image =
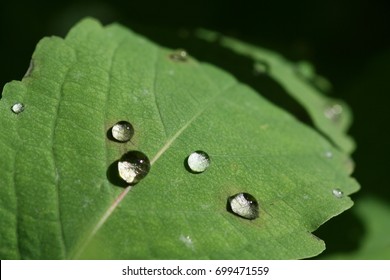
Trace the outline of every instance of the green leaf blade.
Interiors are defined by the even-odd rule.
[[[316,255],[324,249],[324,243],[309,234],[327,220],[352,206],[348,195],[358,190],[358,185],[343,168],[345,155],[320,135],[266,100],[250,88],[241,84],[230,75],[210,65],[201,63],[190,57],[185,62],[170,59],[172,51],[159,47],[118,25],[103,26],[88,18],[73,28],[64,40],[55,37],[42,40],[33,56],[33,70],[22,82],[11,82],[4,89],[0,110],[1,118],[0,146],[5,156],[1,163],[1,214],[2,258],[47,259],[77,258],[148,259],[258,259],[303,258]],[[134,187],[123,189],[112,180],[111,168],[127,150],[139,150],[148,155],[152,163],[150,174]],[[249,192],[260,202],[260,217],[252,221],[239,218],[226,210],[227,198],[239,192]],[[184,160],[194,150],[204,150],[211,156],[211,165],[203,174],[192,174],[186,170]],[[117,143],[106,137],[111,126],[121,120],[131,121],[136,134],[130,143]],[[9,109],[14,102],[24,102],[25,111],[16,116]],[[344,198],[335,198],[331,192],[336,186],[345,192]],[[331,151],[333,156],[328,159],[323,153]]]

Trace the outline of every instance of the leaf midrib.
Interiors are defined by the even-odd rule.
[[[179,136],[200,116],[213,104],[216,102],[221,95],[230,89],[237,85],[237,81],[233,79],[233,82],[220,90],[218,94],[215,95],[202,105],[207,104],[207,105],[203,107],[197,112],[170,138],[166,142],[151,160],[151,166],[168,150]],[[81,244],[79,248],[76,252],[71,258],[78,259],[86,248],[93,238],[105,223],[120,203],[126,196],[133,186],[127,186],[115,199],[111,205],[107,209],[93,228]],[[154,88],[153,92],[157,110],[160,117],[161,122],[164,128],[165,134],[166,134],[165,124],[164,124],[160,108],[157,103],[155,82],[157,73],[157,66],[159,58],[157,54],[156,61],[154,65],[155,69]],[[208,78],[208,76],[204,74],[204,71],[201,72],[207,80],[217,88],[219,88],[214,81]],[[161,51],[158,49],[156,49],[156,54]],[[113,58],[115,54],[114,52]]]

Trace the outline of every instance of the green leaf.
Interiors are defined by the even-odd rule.
[[[316,74],[312,65],[305,61],[295,64],[288,61],[280,55],[272,51],[245,43],[230,37],[224,36],[212,31],[201,29],[196,32],[198,37],[211,42],[217,42],[222,46],[240,54],[249,57],[253,59],[254,67],[254,71],[260,73],[265,72],[282,86],[286,91],[290,95],[305,108],[318,130],[328,137],[333,143],[346,152],[351,153],[355,147],[354,141],[345,133],[351,124],[351,112],[348,106],[344,102],[324,96],[321,92],[327,92],[331,86],[329,82],[324,78]]]
[[[5,85],[0,105],[0,149],[2,157],[0,164],[0,258],[5,259],[61,259],[66,258],[143,259],[281,259],[305,258],[319,254],[324,248],[324,243],[311,234],[321,224],[352,206],[349,195],[359,189],[346,167],[348,155],[336,148],[323,136],[265,99],[260,94],[240,83],[231,75],[211,65],[199,62],[191,57],[172,57],[173,51],[163,48],[116,24],[103,27],[93,19],[86,19],[74,27],[64,39],[53,37],[40,41],[33,55],[31,68],[22,81],[14,81]],[[135,186],[125,188],[118,178],[116,163],[128,150],[138,150],[149,156],[152,165],[150,173]],[[241,192],[251,193],[260,203],[260,216],[254,220],[246,220],[227,211],[228,197]],[[210,154],[211,164],[205,172],[196,175],[186,170],[184,162],[187,156],[195,150],[202,150]],[[126,143],[113,142],[109,136],[111,127],[120,120],[130,121],[136,131],[131,141]],[[18,101],[25,105],[23,113],[15,114],[9,109]],[[331,192],[336,188],[342,189],[344,196],[338,199]]]

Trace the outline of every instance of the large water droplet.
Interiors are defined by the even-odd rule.
[[[342,114],[343,110],[342,106],[339,104],[334,104],[327,106],[324,111],[324,116],[330,120],[334,121],[338,121],[340,118]]]
[[[251,194],[245,193],[238,193],[228,198],[228,209],[237,215],[250,220],[257,218],[259,215],[259,206],[257,201]]]
[[[130,151],[123,155],[121,159],[118,162],[118,167],[119,175],[123,180],[129,184],[136,184],[148,174],[151,166],[148,157],[143,153],[139,151]]]
[[[134,130],[132,125],[129,122],[125,121],[120,121],[113,126],[111,130],[112,137],[116,140],[120,142],[126,142],[130,140],[134,134]]]
[[[181,49],[179,49],[171,53],[169,57],[173,60],[176,61],[184,62],[188,60],[188,54],[185,50]]]
[[[21,103],[16,103],[11,107],[11,111],[16,114],[18,114],[24,111],[24,105]]]
[[[333,195],[338,198],[342,198],[344,194],[343,191],[339,190],[341,189],[335,188],[337,189],[333,189],[332,192]]]
[[[209,166],[210,164],[210,159],[209,155],[205,152],[201,151],[195,151],[188,157],[187,162],[188,168],[189,168],[191,172],[198,173],[204,172]]]

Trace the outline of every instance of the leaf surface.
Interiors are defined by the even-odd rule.
[[[277,82],[285,89],[287,94],[291,95],[294,99],[304,107],[311,118],[316,128],[325,135],[338,147],[350,154],[355,148],[355,142],[346,133],[351,123],[351,111],[348,106],[342,101],[331,98],[324,95],[331,87],[330,83],[323,77],[316,74],[314,67],[309,63],[305,61],[294,63],[288,61],[280,55],[267,49],[245,43],[233,38],[227,36],[223,36],[215,32],[202,29],[197,30],[197,36],[202,39],[212,42],[217,42],[223,47],[230,49],[239,54],[253,59],[253,70],[259,74],[264,74],[268,75]]]
[[[74,27],[65,38],[51,37],[40,40],[32,59],[32,67],[23,80],[10,82],[4,88],[0,106],[0,226],[0,257],[4,259],[67,259],[71,258],[118,259],[293,259],[318,255],[324,248],[324,243],[311,234],[322,223],[353,205],[348,195],[358,190],[358,186],[345,167],[346,154],[340,151],[321,135],[271,103],[224,71],[190,57],[183,60],[171,58],[173,51],[161,47],[117,24],[103,27],[94,19],[86,19]],[[116,166],[118,159],[129,150],[138,150],[148,155],[152,164],[150,173],[134,187],[125,187],[117,177]],[[259,201],[260,217],[254,220],[246,220],[227,211],[228,197],[241,192],[250,193]],[[207,152],[212,160],[210,166],[204,173],[194,174],[185,169],[185,158],[196,149]],[[110,139],[110,129],[117,121],[128,120],[136,131],[130,143],[118,143]],[[9,108],[21,101],[26,108],[16,115]],[[345,193],[342,198],[335,197],[332,192],[337,187]]]

